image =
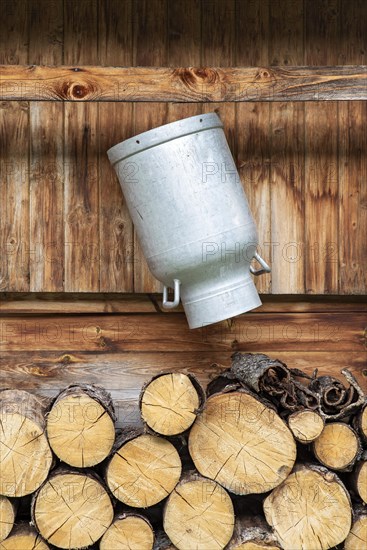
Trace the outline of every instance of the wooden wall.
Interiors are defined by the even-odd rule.
[[[0,292],[156,292],[160,286],[148,273],[116,178],[105,155],[110,146],[138,132],[183,117],[216,109],[221,117],[259,228],[261,253],[272,263],[272,274],[258,278],[257,285],[263,294],[362,294],[366,292],[367,172],[366,102],[202,104],[122,103],[87,104],[32,102],[3,102],[0,106],[0,149],[1,179],[0,183],[1,217]],[[96,64],[131,66],[142,65],[163,66],[308,65],[367,64],[367,4],[362,0],[78,0],[3,0],[0,36],[0,64]]]

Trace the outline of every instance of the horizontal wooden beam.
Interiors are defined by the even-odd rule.
[[[85,66],[79,67],[57,66],[52,67],[42,66],[0,65],[0,100],[49,101],[176,102],[250,102],[344,100],[367,100],[367,66],[304,67],[278,67],[194,68],[112,67]]]

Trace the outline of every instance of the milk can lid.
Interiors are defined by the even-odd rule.
[[[145,150],[178,138],[195,133],[215,128],[223,128],[223,125],[218,115],[214,113],[203,114],[194,116],[163,125],[132,137],[110,148],[107,152],[109,159],[112,165],[129,157]]]

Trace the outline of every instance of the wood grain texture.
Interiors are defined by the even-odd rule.
[[[366,127],[363,121],[367,121],[367,104],[363,102],[349,102],[339,106],[339,156],[338,160],[339,178],[339,234],[344,236],[339,242],[339,292],[345,294],[366,294],[367,284],[366,266],[367,262],[367,248],[366,244],[367,224],[367,143]],[[340,17],[343,23],[340,30],[339,57],[338,62],[348,63],[350,59],[354,63],[364,62],[367,58],[367,6],[365,2],[358,0],[351,4],[342,0]]]
[[[271,264],[272,257],[271,236],[270,197],[270,177],[269,104],[260,102],[251,104],[243,102],[236,105],[237,166],[257,227],[259,238],[259,251],[262,257]],[[269,24],[269,1],[255,2],[251,0],[236,2],[236,65],[265,66],[269,65],[268,46]],[[271,292],[271,273],[255,278],[255,283],[259,292],[266,293]]]
[[[100,240],[100,291],[110,291],[131,292],[133,288],[134,256],[134,246],[133,225],[126,206],[118,180],[108,160],[107,150],[114,145],[134,135],[133,120],[133,104],[101,103],[99,107],[99,169],[98,178],[100,183],[99,208]],[[132,2],[128,0],[104,0],[99,3],[99,61],[103,65],[131,66],[133,61],[132,48],[133,39],[132,10]]]
[[[102,68],[86,62],[79,62],[61,67],[19,66],[0,66],[0,101],[27,100],[79,102],[122,101],[153,102],[237,102],[258,101],[271,102],[298,101],[363,100],[367,99],[367,70],[365,66],[336,66],[330,67],[286,66],[229,68],[209,67],[200,68],[184,67],[173,69],[163,67],[145,67],[128,68],[106,67]],[[144,51],[143,59],[149,58],[148,52],[156,56],[158,49]]]
[[[306,293],[319,293],[334,294],[338,292],[338,274],[339,270],[338,259],[338,173],[337,168],[338,140],[338,104],[334,102],[318,102],[305,105],[305,135],[306,147],[305,170],[305,229]],[[337,41],[339,16],[337,0],[332,0],[326,3],[319,0],[307,0],[305,4],[305,39],[304,61],[312,65],[337,62],[337,53],[334,45]],[[316,43],[312,38],[316,32],[318,36],[323,36],[323,42]]]
[[[151,348],[157,351],[175,352],[216,350],[237,351],[256,351],[260,348],[264,350],[305,351],[333,351],[337,348],[341,352],[365,350],[365,313],[355,313],[346,317],[343,313],[305,313],[301,315],[296,313],[284,314],[270,313],[266,315],[254,313],[241,316],[231,320],[204,327],[195,331],[189,329],[184,315],[179,313],[174,315],[157,314],[129,315],[116,314],[112,316],[98,315],[71,316],[67,315],[38,315],[34,318],[18,315],[2,319],[0,326],[0,342],[3,351],[17,351],[29,349],[41,351],[47,350],[77,352],[144,351]]]
[[[64,284],[64,161],[63,155],[64,151],[63,133],[64,106],[56,103],[32,102],[30,106],[30,271],[30,291],[62,291]],[[63,7],[58,0],[50,0],[47,4],[47,11],[43,0],[32,0],[29,4],[30,15],[29,28],[30,37],[29,48],[29,63],[59,65],[63,62]]]
[[[29,258],[30,254],[29,231],[29,104],[25,102],[18,102],[0,103],[0,133],[2,137],[0,144],[0,201],[1,205],[0,228],[0,289],[25,291],[29,290]],[[12,64],[15,68],[18,64],[28,63],[28,49],[29,45],[28,26],[28,7],[20,0],[11,1],[5,0],[2,4],[2,14],[0,30],[0,63]]]
[[[134,66],[158,65],[167,64],[167,0],[134,0],[133,8],[134,12],[134,41],[133,60]],[[134,292],[159,292],[162,287],[161,283],[154,278],[149,269],[140,247],[136,232],[134,230]],[[167,123],[167,105],[136,104],[134,108],[135,120],[134,133],[135,135]],[[129,81],[133,83],[133,89],[139,89],[140,85],[136,85],[132,77],[133,73],[129,71]],[[138,67],[138,71],[147,69]]]
[[[66,291],[99,291],[100,242],[99,229],[98,148],[97,144],[98,122],[98,105],[87,103],[83,105],[69,104],[65,106],[65,198],[65,280],[64,287]],[[65,46],[64,61],[71,64],[80,63],[94,63],[97,57],[97,43],[95,39],[98,27],[96,0],[82,0],[76,3],[72,0],[66,0],[64,6],[64,42]]]
[[[272,281],[272,294],[304,292],[304,200],[303,196],[304,178],[304,105],[298,104],[282,103],[270,106],[270,138],[271,158],[270,162],[271,200]],[[303,0],[274,0],[270,6],[270,17],[269,60],[270,64],[301,64],[303,56]],[[283,18],[285,10],[288,18]]]

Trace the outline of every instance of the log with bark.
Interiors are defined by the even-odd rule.
[[[320,436],[324,428],[325,423],[321,415],[315,411],[310,409],[303,409],[305,410],[300,410],[293,413],[287,418],[288,425],[293,435],[297,441],[303,444],[307,444],[312,442]]]
[[[293,473],[278,487],[274,489],[264,502],[264,511],[267,522],[272,526],[281,546],[284,550],[307,549],[320,550],[334,547],[345,540],[351,528],[352,516],[351,500],[348,492],[343,484],[336,474],[319,465],[308,464],[296,466]]]
[[[353,425],[360,435],[362,441],[367,447],[367,400],[366,402],[359,412],[355,417],[353,420]]]
[[[355,495],[360,498],[363,503],[367,504],[367,451],[364,451],[360,459],[357,463],[355,467],[353,472],[350,477],[351,481],[351,485]]]
[[[232,537],[234,526],[234,511],[231,499],[223,487],[214,481],[203,477],[194,472],[186,472],[169,497],[165,506],[163,517],[164,530],[175,547],[179,550],[210,550],[223,549]]]
[[[0,494],[11,497],[20,497],[34,492],[45,481],[53,462],[53,456],[45,432],[45,416],[50,404],[49,400],[21,390],[5,390],[0,393],[0,421],[1,427],[0,450]]]
[[[143,386],[141,393],[139,402],[142,419],[150,429],[159,434],[167,436],[172,436],[180,434],[188,430],[193,423],[197,415],[202,409],[205,402],[205,393],[197,379],[192,374],[176,373],[164,373],[156,376]]]
[[[23,522],[15,526],[8,538],[0,543],[0,550],[48,550],[50,548],[42,538],[35,528],[24,522]]]
[[[273,408],[243,388],[231,385],[220,392],[209,397],[204,410],[197,418],[189,434],[189,451],[196,468],[202,475],[218,482],[233,493],[240,495],[266,492],[280,484],[289,474],[294,464],[296,456],[296,447],[294,439],[289,429]]]
[[[112,523],[105,533],[100,541],[99,546],[99,550],[131,550],[135,549],[144,550],[152,550],[154,542],[154,533],[150,522],[142,515],[135,513],[123,513],[116,515]]]
[[[69,465],[82,468],[91,467],[103,461],[110,454],[115,438],[115,422],[116,418],[111,396],[104,388],[93,385],[71,385],[60,393],[55,400],[47,418],[47,435],[53,451],[62,461]]]
[[[126,430],[120,435],[115,444],[114,453],[105,470],[105,480],[113,495],[120,501],[129,506],[141,508],[149,507],[166,498],[172,491],[180,478],[182,468],[179,454],[172,443],[161,437],[145,433],[141,430]]]
[[[16,501],[10,499],[4,496],[0,496],[0,542],[8,537],[14,525],[16,514],[17,505]]]
[[[352,527],[345,541],[344,546],[344,550],[365,550],[367,547],[367,511],[366,507],[359,506],[354,509],[353,514],[353,522]]]
[[[88,547],[101,538],[111,524],[114,516],[113,507],[109,494],[100,478],[93,472],[89,470],[81,471],[66,467],[60,467],[51,473],[48,479],[35,494],[32,500],[31,511],[32,521],[37,530],[47,542],[60,548],[69,549]]]
[[[228,546],[228,550],[279,550],[280,548],[279,544],[274,534],[271,530],[265,519],[260,516],[243,516],[241,517],[236,517],[235,526],[233,536]]]
[[[326,425],[319,437],[314,441],[313,446],[314,453],[319,462],[325,466],[334,470],[343,471],[351,471],[356,461],[361,456],[362,448],[358,436],[351,426],[342,422],[333,422]]]

